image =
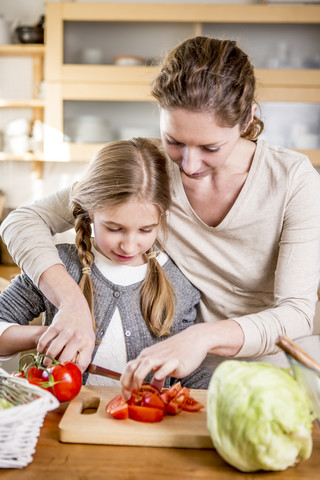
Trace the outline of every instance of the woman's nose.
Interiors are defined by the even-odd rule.
[[[187,175],[191,175],[199,171],[201,164],[201,160],[199,156],[199,152],[198,152],[194,149],[186,147],[185,146],[183,154],[182,165],[181,165],[183,170]]]

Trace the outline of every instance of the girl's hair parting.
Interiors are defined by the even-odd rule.
[[[234,40],[221,40],[202,36],[198,36],[185,41],[172,50],[165,59],[160,72],[153,82],[151,92],[162,109],[179,108],[199,112],[213,113],[222,127],[232,128],[239,123],[242,138],[254,140],[259,136],[263,129],[263,121],[255,116],[251,122],[252,107],[256,102],[254,97],[256,81],[253,67],[246,53],[239,48]]]
[[[165,236],[167,230],[166,213],[170,206],[171,202],[170,186],[165,156],[151,140],[140,138],[129,139],[109,143],[98,152],[91,161],[84,175],[73,187],[71,198],[72,213],[75,219],[76,243],[79,259],[83,267],[82,272],[82,277],[79,284],[87,300],[92,316],[95,329],[93,290],[93,285],[90,273],[94,258],[91,241],[92,233],[90,216],[99,210],[116,206],[134,199],[145,202],[149,202],[158,208],[160,216],[160,226]],[[157,260],[153,248],[147,254],[148,267],[146,277],[141,287],[141,307],[143,316],[152,334],[158,337],[168,335],[173,322],[175,307],[175,294],[171,283]]]

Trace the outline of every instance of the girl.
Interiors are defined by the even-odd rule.
[[[173,194],[173,203],[170,210],[167,252],[186,276],[201,292],[198,323],[170,338],[145,349],[137,358],[129,363],[122,377],[124,390],[141,381],[147,373],[153,370],[158,380],[170,374],[181,378],[191,373],[206,357],[211,369],[227,357],[264,360],[284,367],[283,358],[276,345],[279,335],[286,335],[292,339],[312,333],[319,278],[320,250],[320,178],[306,156],[269,143],[259,138],[264,125],[257,116],[254,69],[247,55],[231,40],[196,37],[187,40],[170,52],[152,86],[152,93],[159,105],[162,144],[168,159],[168,165]],[[4,238],[12,255],[53,299],[56,305],[62,308],[54,328],[44,334],[37,345],[41,351],[48,347],[50,352],[66,360],[78,350],[82,351],[79,362],[83,369],[89,362],[91,354],[87,341],[91,334],[88,313],[83,307],[81,294],[60,266],[49,233],[69,228],[73,222],[66,203],[68,190],[10,214],[3,227]],[[35,230],[44,239],[41,243],[35,238],[29,251],[16,233],[23,228],[24,236],[33,239]],[[64,309],[74,315],[68,331],[64,328]],[[37,246],[43,247],[47,260],[45,264],[37,257]]]
[[[142,349],[191,325],[196,317],[196,305],[199,301],[200,294],[181,273],[170,259],[154,245],[159,231],[166,232],[166,213],[170,205],[170,190],[165,157],[150,141],[138,138],[128,141],[113,142],[100,150],[79,182],[73,186],[70,203],[75,222],[75,245],[64,244],[58,245],[59,255],[68,272],[80,286],[88,303],[93,321],[93,329],[97,341],[93,354],[94,362],[111,370],[122,371],[128,360],[136,358]],[[26,275],[21,275],[0,295],[0,354],[4,356],[36,347],[40,337],[53,320],[56,310]],[[185,381],[188,385],[206,389],[210,376],[203,369]],[[88,384],[113,384],[116,380],[84,374]],[[44,311],[44,326],[28,326],[29,322],[38,316]],[[91,225],[94,231],[94,239],[91,234]]]

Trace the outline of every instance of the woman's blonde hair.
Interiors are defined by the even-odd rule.
[[[165,59],[160,72],[153,82],[151,93],[163,109],[178,108],[199,112],[214,113],[222,127],[232,128],[239,123],[242,138],[254,140],[259,136],[263,129],[263,122],[255,115],[251,123],[252,107],[255,103],[255,80],[254,69],[246,53],[239,48],[234,40],[220,40],[202,36],[198,36],[185,41],[172,50]]]
[[[84,175],[73,187],[71,198],[72,211],[75,219],[76,243],[78,250],[78,256],[83,267],[83,274],[79,284],[87,300],[92,314],[94,327],[95,323],[93,307],[93,285],[90,273],[94,258],[92,251],[92,235],[90,215],[101,209],[116,206],[133,199],[149,202],[159,208],[160,218],[160,227],[165,235],[167,230],[166,219],[166,213],[171,203],[170,187],[166,164],[166,158],[156,145],[149,140],[141,138],[111,142],[101,149],[91,161]],[[141,287],[141,307],[143,316],[151,332],[157,337],[168,335],[174,318],[175,302],[174,290],[168,278],[156,259],[153,248],[146,254],[148,265],[146,277]]]

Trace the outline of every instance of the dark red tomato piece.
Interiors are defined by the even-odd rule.
[[[127,402],[124,401],[121,394],[119,394],[108,403],[106,407],[106,412],[113,417],[117,419],[124,419],[128,418],[129,415],[128,410],[128,406]]]
[[[201,402],[200,402],[196,400],[191,396],[189,395],[182,409],[182,410],[192,412],[198,411],[205,407],[204,406]]]
[[[164,411],[165,409],[165,405],[163,401],[160,397],[160,396],[150,392],[146,392],[143,396],[141,404],[143,406],[151,408],[156,408],[160,409]]]
[[[129,400],[126,402],[130,405],[141,405],[142,400],[143,398],[143,394],[140,394],[138,390],[137,389],[133,389],[131,392],[131,396]]]
[[[189,394],[190,390],[188,388],[184,387],[176,394],[177,395],[173,398],[172,398],[166,406],[166,412],[171,415],[175,415],[179,413],[183,408],[189,396]]]
[[[161,409],[157,408],[153,408],[142,406],[133,405],[129,405],[128,407],[129,411],[129,418],[137,421],[151,423],[155,422],[159,422],[163,419],[164,413],[165,412]]]
[[[54,365],[48,369],[49,373],[49,383],[53,382],[52,387],[48,390],[61,402],[70,401],[79,393],[82,385],[82,375],[80,370],[76,364],[72,362],[66,362]]]
[[[176,383],[167,389],[163,389],[160,395],[161,398],[165,404],[168,404],[169,403],[171,399],[173,399],[176,395],[182,388],[181,384],[182,383],[178,382]]]
[[[146,392],[148,392],[152,393],[156,395],[160,395],[160,392],[158,388],[148,383],[143,383],[141,387],[138,390],[139,393],[142,394]]]

